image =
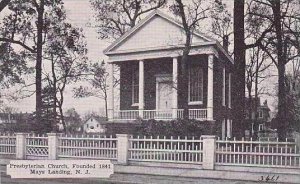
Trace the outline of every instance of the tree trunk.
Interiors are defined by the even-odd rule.
[[[185,46],[183,50],[183,53],[181,61],[181,71],[179,77],[179,88],[181,92],[179,94],[179,98],[185,100],[182,100],[183,114],[183,118],[185,119],[189,119],[188,104],[188,88],[189,84],[188,75],[188,68],[189,54],[191,46],[191,32],[190,27],[189,27],[187,22],[183,4],[181,0],[176,0],[179,9],[179,13],[181,17],[183,26],[185,33],[185,38],[186,38],[185,42]]]
[[[233,77],[235,85],[233,85],[234,89],[233,90],[233,123],[232,127],[234,136],[239,137],[243,136],[244,128],[243,124],[244,120],[245,106],[245,65],[246,67],[245,60],[245,54],[244,31],[244,0],[235,0],[234,3],[234,62],[235,60],[234,68]]]
[[[259,75],[258,77],[259,71],[259,62],[257,57],[256,67],[255,78],[255,104],[254,108],[255,116],[255,123],[257,123],[258,117],[258,106],[261,104],[258,104],[258,79]]]
[[[278,109],[277,122],[278,128],[277,126],[278,134],[279,138],[283,141],[286,136],[287,128],[288,128],[287,124],[286,111],[285,92],[285,85],[284,80],[285,70],[285,66],[281,61],[279,66],[278,64]]]
[[[63,112],[62,103],[59,105],[60,117],[63,127],[64,131],[64,133],[67,133],[67,129],[64,118]]]
[[[182,100],[183,115],[183,119],[189,119],[188,100],[188,82],[189,84],[188,75],[188,55],[184,52],[182,57],[181,64],[181,69],[180,78],[180,89],[181,93],[179,93],[179,98],[185,100]]]
[[[285,84],[284,80],[285,76],[285,68],[286,58],[284,55],[283,50],[284,48],[283,43],[281,21],[280,1],[272,1],[272,8],[274,16],[275,31],[276,35],[277,42],[276,47],[277,47],[277,51],[278,75],[278,114],[277,118],[278,126],[278,135],[281,140],[283,140],[286,136],[287,128],[288,128],[287,124],[286,113],[286,109],[285,88]]]
[[[249,109],[249,119],[252,123],[253,118],[252,117],[252,110],[253,112],[252,105],[252,94],[251,89],[252,91],[252,85],[249,85],[247,86],[248,90],[248,95],[249,101],[247,105],[248,105]]]
[[[56,130],[56,128],[55,128],[58,122],[57,121],[57,80],[55,70],[55,64],[53,54],[51,54],[51,67],[52,73],[53,83],[52,92],[54,93],[50,95],[53,97],[53,114],[54,118],[52,124],[52,130]]]
[[[37,125],[42,128],[43,126],[40,125],[44,122],[41,122],[42,110],[42,65],[43,45],[43,22],[44,6],[44,2],[45,1],[41,0],[39,8],[37,9],[38,11],[37,31],[37,53],[35,71],[36,69],[36,121]]]
[[[104,95],[105,105],[105,116],[107,121],[108,119],[108,105],[107,102],[108,104],[107,100],[108,102],[107,95],[106,91],[104,91]]]

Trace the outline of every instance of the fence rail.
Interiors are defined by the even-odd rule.
[[[134,120],[138,118],[141,118],[146,120],[150,119],[163,120],[170,120],[179,118],[183,118],[183,109],[177,109],[174,111],[170,109],[171,110],[122,110],[114,111],[114,114],[113,119],[116,120]],[[189,109],[189,118],[191,119],[202,120],[206,120],[207,118],[207,109]]]
[[[248,166],[271,167],[293,167],[300,168],[300,156],[299,149],[294,142],[289,142],[269,141],[246,141],[243,139],[242,141],[232,140],[217,140],[216,155],[216,165],[239,165]]]
[[[28,135],[26,138],[26,156],[43,157],[48,157],[49,148],[48,147],[48,137],[45,135]]]
[[[300,155],[299,146],[294,142],[283,142],[267,140],[267,141],[255,140],[227,140],[216,139],[214,136],[203,136],[199,138],[191,137],[173,137],[169,138],[163,137],[135,137],[122,134],[115,137],[95,135],[73,136],[56,134],[40,135],[19,134],[15,135],[0,135],[0,156],[16,157],[18,159],[63,159],[67,158],[90,159],[105,159],[116,160],[121,163],[127,163],[127,161],[139,162],[170,163],[201,165],[210,169],[215,165],[224,166],[244,166],[267,167],[294,168],[300,168]],[[214,162],[213,156],[216,158]],[[208,164],[208,166],[203,165]]]
[[[16,136],[13,134],[0,134],[0,155],[15,155],[16,153]]]
[[[111,136],[110,137],[100,136],[95,136],[89,137],[91,136],[80,137],[60,136],[59,139],[59,150],[58,157],[63,158],[88,158],[109,159],[117,159],[117,139]]]
[[[144,161],[163,162],[182,163],[186,163],[201,164],[203,160],[202,161],[203,155],[203,143],[201,139],[196,139],[194,138],[188,140],[186,136],[183,140],[180,137],[176,138],[171,137],[170,139],[166,139],[166,137],[161,138],[159,137],[154,138],[152,137],[148,138],[144,137],[131,137],[129,140],[130,144],[129,151],[129,160],[134,161]]]

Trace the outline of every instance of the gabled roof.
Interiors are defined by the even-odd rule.
[[[105,122],[107,120],[105,119],[107,118],[96,115],[91,114],[84,122],[84,125],[86,123],[92,118],[99,123]]]
[[[116,40],[102,52],[104,52],[104,54],[107,54],[124,41],[129,37],[134,34],[142,27],[150,21],[156,16],[158,16],[177,26],[181,28],[183,28],[183,25],[179,22],[173,18],[165,14],[158,10],[155,10],[145,18],[141,20],[138,24],[128,31],[126,33]],[[215,40],[203,34],[198,32],[194,32],[193,35],[201,38],[208,42],[215,41]]]
[[[167,22],[169,26],[180,28],[175,30],[178,32],[179,31],[183,32],[183,27],[182,23],[167,15],[158,10],[156,10],[151,13],[145,18],[140,21],[137,25],[132,28],[106,48],[103,52],[105,55],[109,55],[125,53],[132,52],[137,52],[156,49],[158,50],[162,48],[166,49],[168,47],[172,48],[177,47],[183,47],[184,43],[179,44],[177,37],[174,40],[174,44],[173,42],[166,45],[160,45],[156,42],[161,42],[161,39],[157,38],[148,39],[144,37],[133,40],[134,36],[138,37],[138,32],[146,28],[146,25],[150,24],[153,21],[158,20],[154,18],[159,18]],[[192,37],[193,37],[192,42],[192,46],[196,46],[213,45],[220,51],[233,63],[232,59],[219,43],[219,42],[214,39],[207,36],[197,31],[194,31]],[[149,47],[150,43],[145,46],[145,42],[140,42],[141,39],[146,39],[147,41],[152,40],[154,47]],[[128,47],[128,42],[134,42],[130,45],[136,48],[132,48]],[[140,44],[146,47],[144,48],[139,47],[139,43]],[[155,33],[153,37],[158,37]],[[167,33],[162,32],[163,35]],[[165,31],[168,32],[169,30]],[[168,38],[163,37],[166,39]]]

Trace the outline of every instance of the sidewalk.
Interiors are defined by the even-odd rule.
[[[167,183],[178,184],[184,183],[193,184],[205,184],[209,183],[214,184],[249,184],[266,183],[266,181],[258,181],[262,173],[240,172],[209,171],[207,170],[183,169],[165,168],[150,167],[134,166],[128,166],[116,165],[115,169],[115,173],[110,178],[106,179],[97,178],[75,179],[43,179],[43,184],[62,184],[66,183],[83,184],[96,184],[101,183],[105,184],[116,183],[120,183],[155,184],[169,184]],[[37,184],[41,183],[41,179],[12,179],[6,175],[6,165],[8,162],[8,160],[0,160],[0,170],[2,178],[0,184]],[[300,181],[300,176],[296,177],[294,175],[284,174],[286,175],[280,176],[281,180],[276,183],[290,182],[291,183],[300,183],[295,181]],[[162,173],[166,173],[163,176]]]
[[[115,173],[110,178],[106,179],[97,178],[75,179],[43,179],[43,184],[113,184],[117,183],[128,184],[167,184],[171,183],[174,184],[180,184],[184,183],[191,184],[256,184],[260,182],[241,181],[235,180],[214,179],[200,178],[190,178],[171,176],[165,176],[149,175],[137,174]],[[40,184],[42,180],[38,179],[11,179],[11,177],[6,174],[6,167],[4,164],[0,164],[0,171],[1,175],[0,184]]]
[[[180,184],[184,183],[185,184],[256,184],[260,182],[237,181],[231,180],[223,180],[219,179],[217,180],[213,179],[193,178],[170,177],[164,176],[143,175],[129,174],[114,174],[111,178],[107,179],[43,179],[43,184],[111,184],[115,183],[138,184]],[[42,180],[32,179],[12,179],[8,176],[3,173],[1,175],[1,184],[40,184]]]

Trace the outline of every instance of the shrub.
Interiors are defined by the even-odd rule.
[[[159,121],[152,119],[150,120],[137,120],[140,122],[140,126],[136,128],[135,134],[137,135],[150,136],[168,136],[166,137],[175,136],[186,136],[190,137],[192,136],[199,137],[204,134],[211,134],[210,129],[212,128],[208,127],[208,123],[212,124],[210,123],[212,122],[206,122],[194,120],[188,120],[180,119],[168,121]]]

